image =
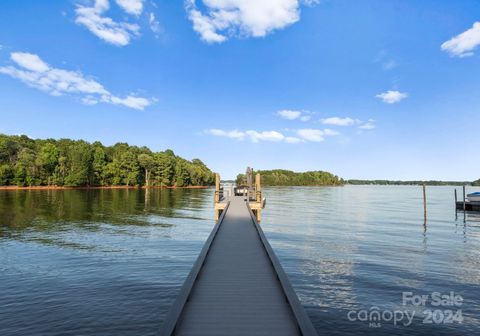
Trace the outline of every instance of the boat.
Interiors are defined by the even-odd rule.
[[[475,193],[471,193],[467,195],[467,199],[471,202],[480,202],[480,192],[473,192]]]

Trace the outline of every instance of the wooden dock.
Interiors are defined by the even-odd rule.
[[[475,202],[465,201],[465,210],[464,207],[464,202],[462,201],[456,201],[456,209],[459,210],[472,211],[476,212],[480,212],[480,202]]]
[[[222,212],[215,226],[185,282],[161,330],[162,335],[317,335],[315,330],[266,238],[250,206],[249,199],[244,196],[231,196],[224,199]]]
[[[472,201],[467,200],[467,196],[466,187],[465,185],[462,186],[463,196],[462,198],[459,202],[457,195],[457,189],[454,190],[455,206],[456,210],[468,211],[475,212],[480,212],[480,202]]]
[[[225,190],[220,184],[220,178],[219,174],[216,174],[216,187],[214,197],[216,220],[218,221],[219,217],[226,205],[225,198],[231,196],[244,196],[249,203],[250,208],[256,217],[259,223],[261,219],[261,211],[265,206],[266,200],[262,197],[261,182],[260,174],[256,174],[255,179],[255,184],[253,184],[253,170],[249,167],[247,168],[245,185],[234,189],[232,185],[230,190]]]

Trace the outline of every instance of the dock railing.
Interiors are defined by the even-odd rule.
[[[248,204],[250,208],[255,215],[258,222],[260,222],[261,218],[261,211],[265,206],[265,199],[263,196],[261,185],[261,177],[258,172],[255,177],[255,186],[252,185],[253,180],[251,176],[246,180],[250,183],[248,185],[235,188],[236,192],[229,191],[227,196],[232,196],[238,192],[241,192],[241,195],[247,197]],[[216,173],[216,179],[214,196],[215,214],[216,221],[218,221],[221,214],[224,210],[226,204],[228,200],[225,196],[225,192],[224,188],[221,184],[220,174]],[[247,168],[247,172],[249,171]]]

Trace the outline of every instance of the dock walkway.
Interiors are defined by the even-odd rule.
[[[293,290],[289,281],[243,196],[229,197],[228,204],[206,243],[199,257],[187,279],[163,326],[162,335],[316,335],[316,332]]]

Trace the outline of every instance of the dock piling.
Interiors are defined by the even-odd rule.
[[[423,197],[424,213],[424,220],[426,223],[427,219],[427,214],[426,197],[426,186],[427,185],[423,184]]]
[[[466,196],[465,185],[463,185],[463,210],[465,213],[466,209]]]

